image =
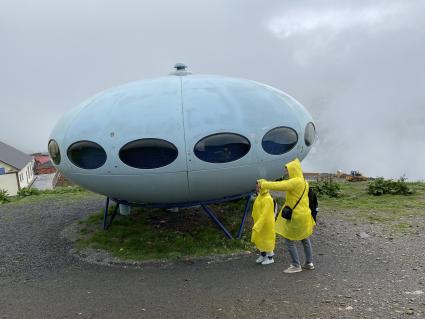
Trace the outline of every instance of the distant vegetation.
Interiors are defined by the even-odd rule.
[[[6,190],[0,189],[0,204],[2,204],[10,201],[8,194],[8,192]]]
[[[401,177],[395,181],[391,179],[384,179],[382,176],[368,183],[367,192],[372,195],[378,196],[386,194],[397,195],[412,195],[414,192],[407,182],[405,177]]]
[[[412,187],[412,183],[407,182],[407,179],[403,176],[396,180],[389,179],[385,179],[382,177],[377,178],[367,183],[365,190],[368,194],[378,196],[386,194],[393,195],[411,195],[415,192]],[[338,182],[331,178],[328,178],[323,180],[315,181],[310,182],[310,187],[314,189],[319,198],[328,197],[340,197],[344,195],[340,186],[346,182]],[[357,181],[352,183],[358,183]],[[364,183],[360,184],[364,186]]]
[[[398,180],[386,179],[379,177],[367,183],[365,188],[365,192],[371,195],[379,196],[384,195],[410,195],[414,194],[413,183],[407,182],[406,177],[400,177]],[[65,187],[59,187],[49,190],[40,190],[33,188],[23,188],[19,190],[17,196],[10,196],[6,190],[0,190],[0,204],[17,201],[24,198],[32,196],[78,193],[89,192],[85,189],[78,186],[67,186]],[[310,187],[314,189],[319,198],[323,198],[327,197],[334,198],[344,196],[344,193],[341,187],[345,182],[336,181],[332,178],[328,178],[323,180],[315,181],[310,181]],[[365,183],[361,183],[363,186]]]
[[[33,188],[27,188],[25,187],[20,190],[19,190],[17,195],[20,197],[24,197],[36,195],[38,195],[42,192],[40,190]]]
[[[326,196],[329,197],[339,197],[342,195],[340,183],[337,182],[331,179],[325,179],[327,180],[323,180],[309,183],[311,188],[314,190],[319,198]]]
[[[31,189],[25,188],[21,189],[18,193],[19,198],[20,197],[24,197],[36,195],[53,194],[64,194],[71,193],[86,192],[87,190],[81,187],[77,186],[68,186],[64,187],[58,187],[53,189],[41,190],[36,189],[32,188]]]

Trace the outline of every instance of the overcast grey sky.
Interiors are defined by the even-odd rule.
[[[28,152],[45,151],[49,133],[55,123],[63,113],[97,92],[124,83],[168,74],[175,62],[184,61],[193,73],[208,73],[248,78],[269,84],[289,93],[305,105],[313,115],[318,126],[319,140],[303,164],[307,170],[329,171],[358,169],[371,176],[397,177],[404,174],[413,179],[425,179],[425,0],[378,1],[345,0],[311,1],[262,1],[254,0],[174,1],[40,0],[36,1],[2,0],[0,4],[0,140]]]

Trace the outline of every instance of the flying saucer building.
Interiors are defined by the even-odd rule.
[[[254,81],[211,75],[191,75],[184,66],[179,64],[176,71],[169,76],[126,84],[102,92],[82,103],[67,114],[57,123],[50,136],[48,148],[54,164],[67,178],[84,187],[113,199],[123,200],[132,203],[174,203],[199,202],[247,193],[255,188],[255,181],[260,178],[275,179],[282,176],[284,164],[297,157],[301,160],[307,155],[315,139],[315,126],[312,118],[305,108],[292,97],[274,88]]]

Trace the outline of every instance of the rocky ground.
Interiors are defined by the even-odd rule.
[[[312,240],[314,249],[316,270],[289,275],[282,273],[289,263],[288,255],[283,253],[283,242],[278,242],[275,265],[263,266],[255,265],[255,255],[242,255],[236,258],[211,259],[162,263],[149,263],[138,267],[106,266],[89,263],[71,254],[72,243],[60,235],[66,227],[91,213],[100,211],[104,204],[103,198],[95,195],[87,195],[74,200],[61,198],[22,203],[18,202],[0,206],[0,318],[249,318],[425,318],[425,267],[424,234],[416,230],[390,235],[377,224],[358,224],[339,219],[337,214],[320,213],[320,221]]]

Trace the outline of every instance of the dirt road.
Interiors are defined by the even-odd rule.
[[[283,243],[279,240],[275,264],[268,266],[257,266],[253,255],[213,262],[203,261],[149,264],[138,269],[102,266],[86,263],[68,254],[73,244],[60,236],[61,231],[68,225],[90,213],[99,211],[103,206],[103,200],[97,196],[89,196],[77,202],[62,200],[43,200],[25,204],[19,202],[0,206],[0,318],[284,318],[425,318],[425,268],[424,235],[419,233],[387,237],[377,225],[357,225],[339,220],[322,212],[319,224],[313,237],[316,270],[289,275],[282,273],[289,263],[288,255],[283,253]]]

